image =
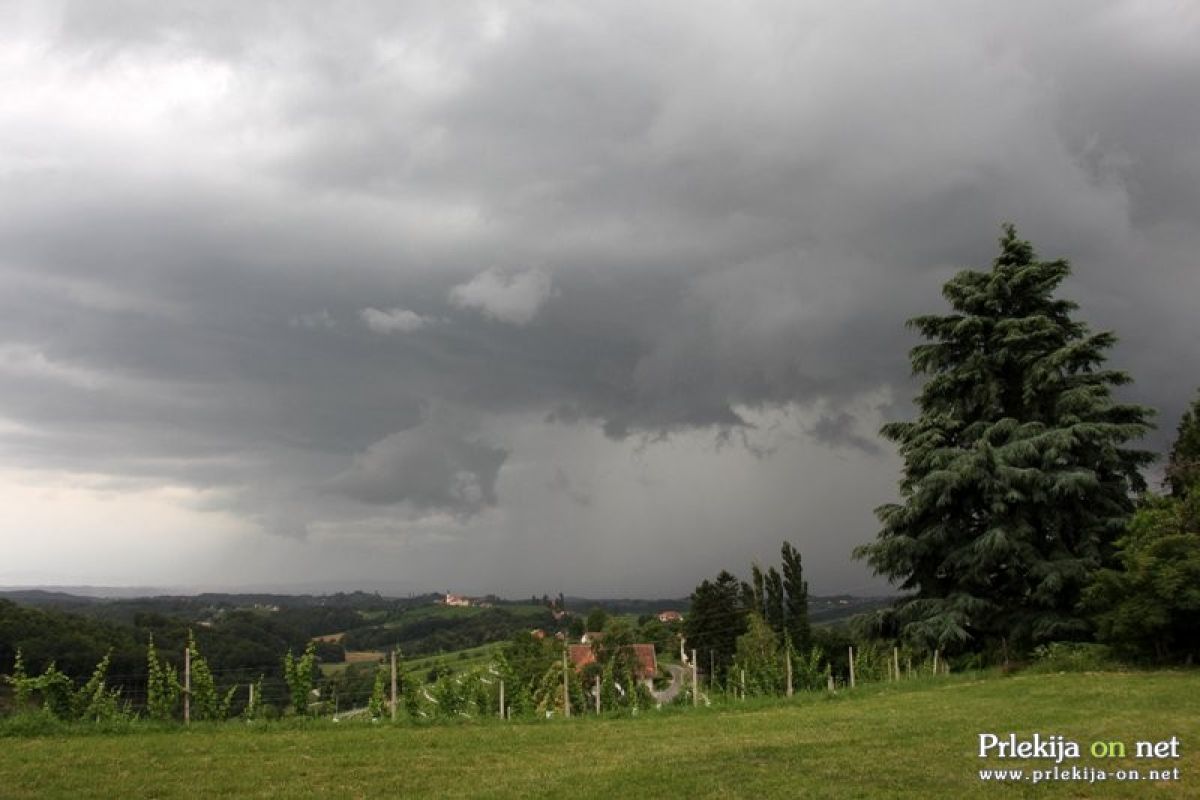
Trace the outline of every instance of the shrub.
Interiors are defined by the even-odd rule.
[[[1098,671],[1112,668],[1114,664],[1110,650],[1106,645],[1089,643],[1055,642],[1039,646],[1034,651],[1035,660],[1027,671],[1035,673],[1068,672],[1079,672]]]
[[[292,710],[297,714],[302,715],[307,713],[310,696],[313,686],[313,674],[315,658],[315,644],[310,641],[303,654],[299,659],[295,659],[290,648],[283,660],[284,677],[288,686]]]

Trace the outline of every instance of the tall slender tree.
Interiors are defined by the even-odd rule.
[[[752,566],[752,597],[753,601],[751,607],[753,611],[761,616],[765,614],[765,588],[763,572],[758,564],[754,563]]]
[[[755,609],[755,601],[754,588],[749,581],[740,581],[740,602],[745,609],[750,610]]]
[[[811,630],[808,615],[808,584],[803,578],[803,570],[801,554],[791,543],[785,541],[782,546],[781,554],[782,560],[783,586],[786,597],[785,602],[785,629],[793,648],[801,652],[807,652],[811,642]]]
[[[784,632],[786,615],[785,606],[785,596],[783,580],[778,570],[772,566],[768,570],[765,576],[765,597],[766,609],[765,620],[771,628],[778,636],[782,636]]]
[[[990,271],[961,271],[942,288],[953,313],[917,317],[909,322],[927,341],[910,351],[914,372],[928,377],[917,402],[918,419],[886,424],[881,434],[897,443],[904,462],[900,502],[876,509],[883,526],[875,542],[858,548],[854,554],[910,594],[896,605],[891,621],[906,635],[932,646],[997,644],[1004,648],[1085,635],[1089,624],[1077,607],[1081,589],[1095,570],[1112,560],[1114,544],[1134,508],[1131,495],[1146,488],[1138,470],[1153,459],[1152,454],[1124,446],[1147,432],[1150,408],[1113,402],[1111,388],[1130,382],[1126,373],[1103,368],[1107,352],[1117,340],[1111,332],[1094,333],[1071,316],[1078,306],[1054,295],[1071,270],[1066,260],[1038,261],[1031,245],[1006,224],[998,255]]]

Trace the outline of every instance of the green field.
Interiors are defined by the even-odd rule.
[[[479,667],[485,666],[494,660],[498,651],[503,647],[504,643],[492,643],[473,648],[468,648],[443,654],[410,658],[403,660],[405,669],[418,675],[436,665],[440,664],[450,667],[456,672],[460,672]]]
[[[0,738],[0,796],[8,798],[61,797],[376,797],[386,795],[409,797],[809,797],[820,798],[1195,797],[1200,795],[1200,671],[928,678],[845,693],[711,708],[647,712],[638,717],[418,726],[318,721],[250,727],[243,724],[118,734],[83,733],[81,728],[44,736]],[[1051,763],[977,758],[979,733],[1061,734],[1082,744],[1083,757],[1064,766],[1181,770],[1178,782],[1062,782],[1043,784],[981,782],[980,768],[1049,768]],[[1159,740],[1180,738],[1181,759],[1103,761],[1086,753],[1091,741]]]

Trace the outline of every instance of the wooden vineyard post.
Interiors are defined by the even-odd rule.
[[[390,709],[391,719],[394,723],[397,717],[397,674],[396,653],[395,648],[392,649],[390,663]]]
[[[699,688],[698,681],[697,658],[697,653],[696,649],[692,649],[692,657],[691,661],[692,673],[692,683],[693,705],[694,707],[698,706]]]
[[[190,697],[191,693],[190,678],[190,645],[185,647],[184,684],[184,707],[183,712],[185,725],[190,724]]]
[[[564,717],[570,718],[571,714],[569,691],[568,659],[565,644],[564,646],[563,657],[563,681]]]

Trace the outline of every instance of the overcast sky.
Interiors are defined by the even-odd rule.
[[[1148,445],[1163,450],[1200,378],[1200,12],[1194,3],[401,2],[0,2],[0,584],[285,585],[320,582],[496,594],[681,595],[723,567],[745,576],[753,559],[772,564],[785,537],[802,550],[813,592],[886,590],[849,551],[877,534],[872,508],[895,498],[900,462],[877,432],[882,421],[911,415],[907,317],[944,310],[939,286],[960,267],[987,267],[1006,219],[1046,257],[1069,257],[1076,271],[1064,289],[1089,323],[1121,337],[1110,362],[1136,379],[1124,396],[1159,408],[1160,429]]]

